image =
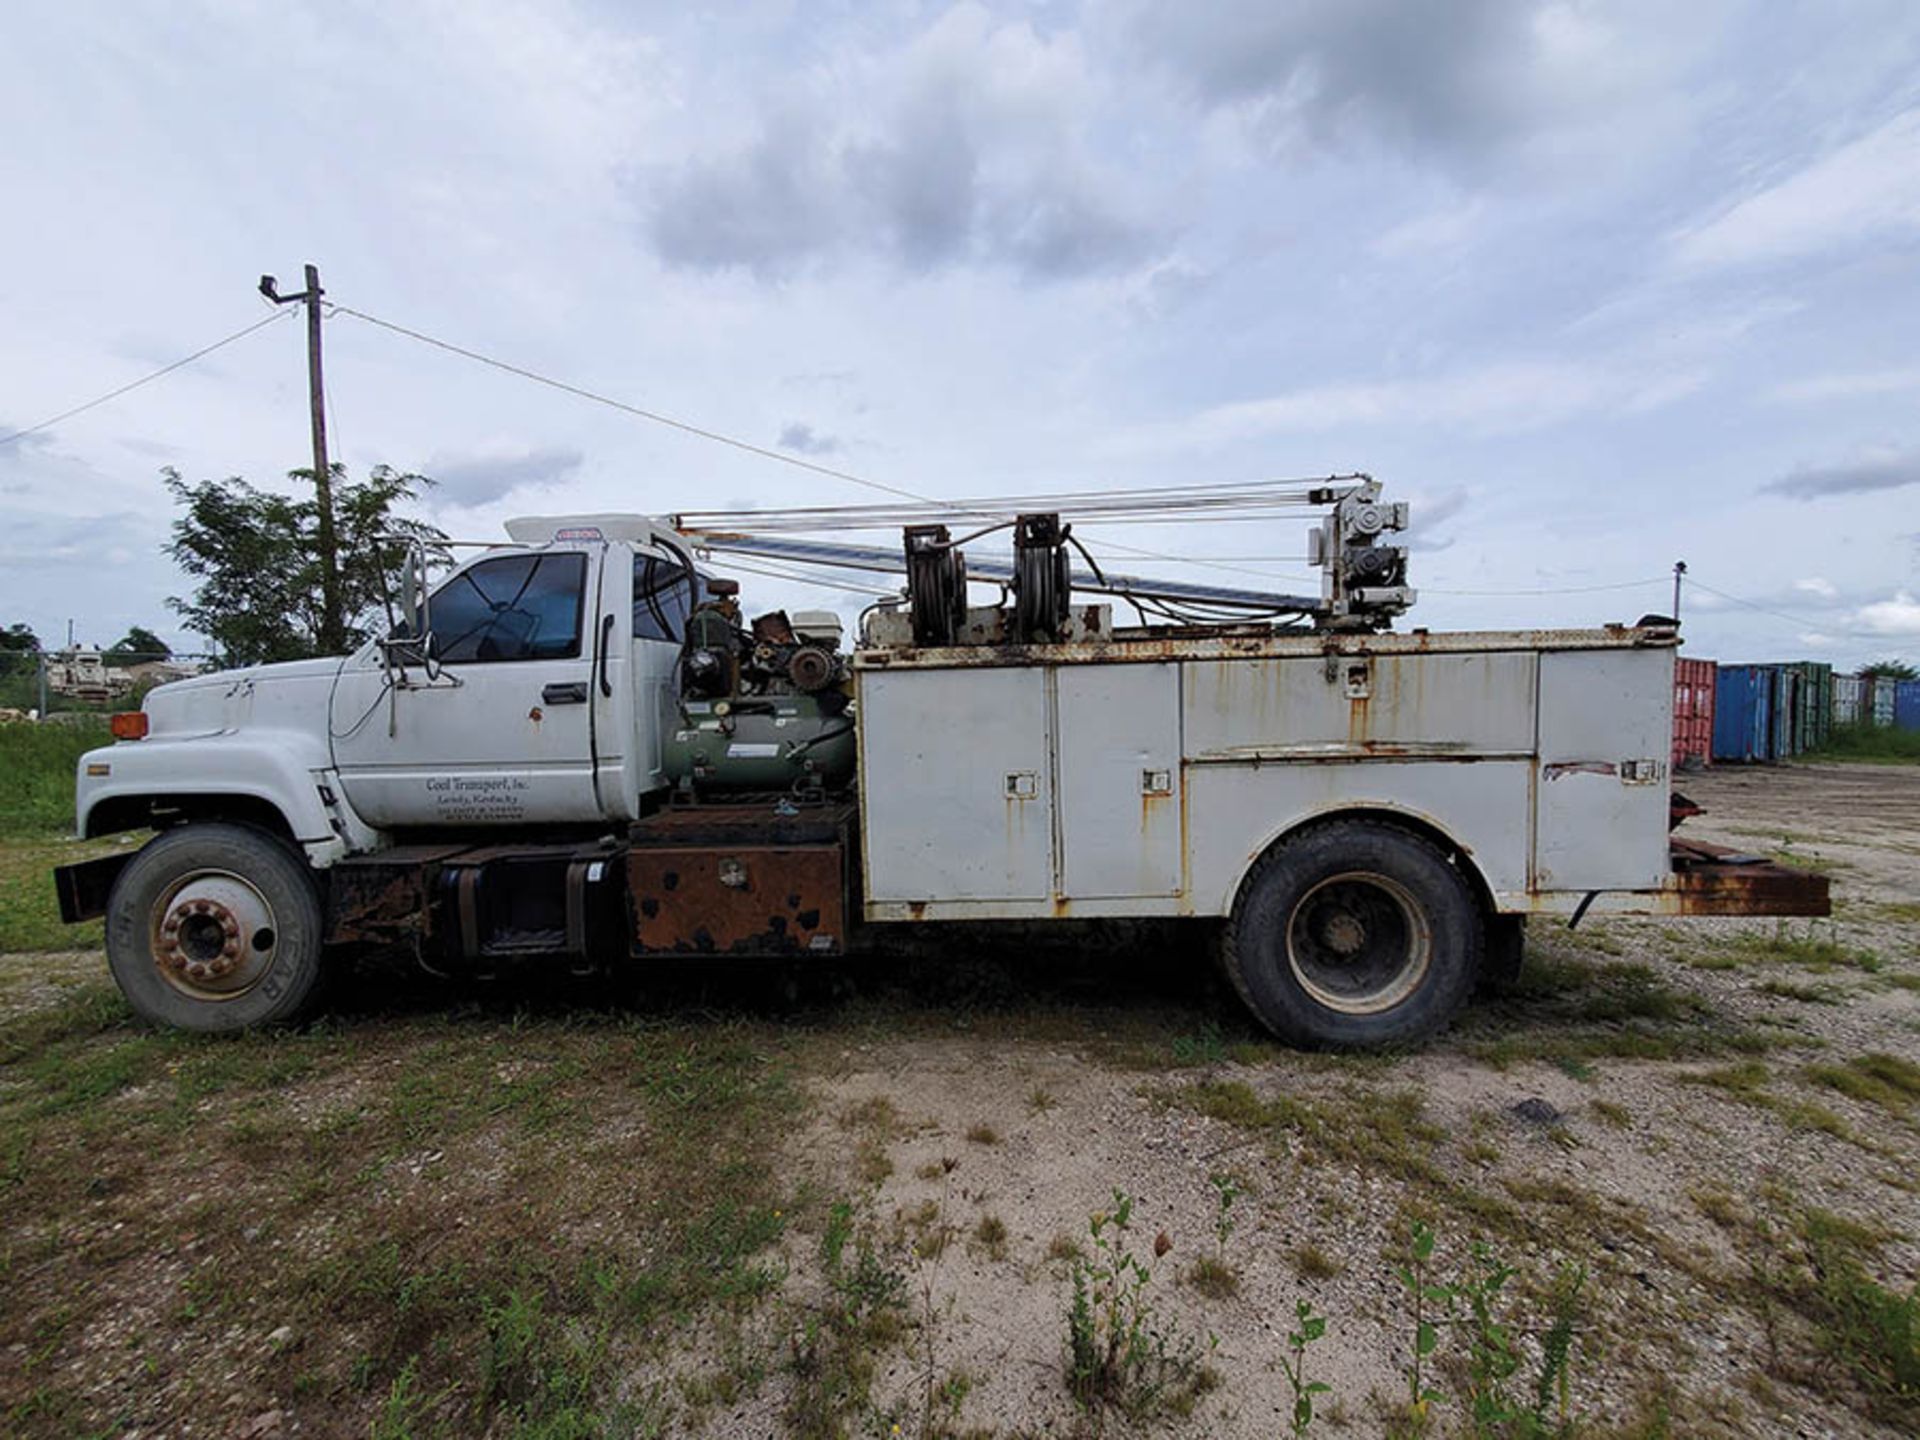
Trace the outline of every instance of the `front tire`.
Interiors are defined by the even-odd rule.
[[[294,1019],[314,996],[321,969],[322,919],[317,888],[304,861],[273,834],[249,826],[210,822],[190,824],[165,832],[144,846],[120,872],[109,899],[105,940],[111,974],[136,1013],[151,1023],[202,1032],[229,1031]]]
[[[1282,1040],[1316,1047],[1369,1048],[1417,1042],[1441,1030],[1472,993],[1482,941],[1481,909],[1466,879],[1442,850],[1417,835],[1382,822],[1349,819],[1315,826],[1280,842],[1257,862],[1240,889],[1226,933],[1223,956],[1228,977],[1255,1016]]]

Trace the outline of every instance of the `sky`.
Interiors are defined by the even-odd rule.
[[[1597,624],[1669,608],[1673,562],[1687,561],[1686,653],[1725,660],[1920,658],[1920,7],[1907,0],[1392,3],[1374,0],[944,4],[209,0],[13,0],[0,65],[0,438],[79,405],[265,317],[261,273],[294,291],[312,261],[332,302],[774,451],[938,499],[1370,472],[1413,507],[1413,623],[1436,629]],[[162,551],[174,513],[160,471],[280,487],[308,458],[303,329],[289,317],[112,402],[0,446],[0,622],[105,645],[136,623],[194,650],[166,605],[186,584]],[[324,326],[335,457],[358,474],[379,463],[437,480],[417,512],[460,539],[496,539],[509,515],[871,503],[873,492],[580,400],[335,312]],[[1083,530],[1113,567],[1294,592],[1308,580],[1301,519]],[[859,605],[861,596],[746,575],[748,608]]]

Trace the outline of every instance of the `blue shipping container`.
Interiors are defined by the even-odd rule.
[[[1769,667],[1722,664],[1717,673],[1712,754],[1714,761],[1765,761],[1773,758],[1773,711],[1774,673]]]
[[[1772,673],[1773,687],[1771,748],[1766,758],[1770,760],[1784,760],[1797,753],[1795,720],[1799,706],[1799,672],[1787,666],[1775,665],[1763,667]]]
[[[1894,723],[1897,728],[1920,730],[1920,681],[1902,681],[1895,686]]]

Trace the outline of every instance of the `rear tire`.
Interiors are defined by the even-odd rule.
[[[1443,851],[1417,835],[1382,822],[1346,819],[1315,826],[1280,842],[1257,862],[1243,883],[1226,930],[1222,954],[1227,975],[1253,1014],[1277,1036],[1292,1043],[1319,1047],[1370,1048],[1419,1042],[1444,1028],[1472,992],[1483,940],[1480,906],[1468,882]]]
[[[162,834],[143,847],[117,876],[107,908],[106,945],[111,973],[135,1012],[150,1023],[215,1033],[292,1020],[314,999],[321,971],[322,917],[317,887],[304,860],[273,834],[249,826],[210,822],[189,824]]]

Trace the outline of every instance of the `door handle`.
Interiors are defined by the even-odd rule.
[[[541,692],[543,703],[550,705],[575,704],[585,704],[589,696],[587,682],[564,682],[547,684]]]
[[[613,691],[608,674],[608,656],[611,633],[615,617],[610,613],[603,617],[600,632],[598,662],[598,680],[602,695],[611,698]]]

